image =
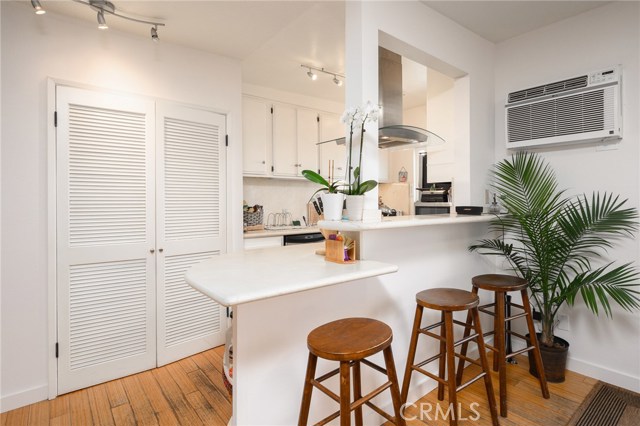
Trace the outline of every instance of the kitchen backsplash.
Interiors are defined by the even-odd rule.
[[[292,215],[292,219],[302,221],[302,215],[307,216],[306,206],[307,202],[312,194],[319,188],[319,185],[303,180],[266,178],[244,177],[243,180],[244,200],[251,205],[262,205],[264,209],[264,221],[266,222],[269,213],[281,213],[284,208]]]

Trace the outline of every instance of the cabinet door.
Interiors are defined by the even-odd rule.
[[[269,174],[270,164],[271,126],[271,103],[263,100],[247,97],[243,97],[243,174],[263,176]]]
[[[345,145],[338,145],[334,142],[319,144],[319,164],[320,174],[327,179],[329,172],[329,160],[334,160],[334,175],[336,179],[344,179],[346,175],[346,149]],[[345,125],[340,120],[340,116],[336,114],[324,113],[320,113],[320,142],[340,138],[345,136]]]
[[[297,116],[297,111],[295,107],[282,104],[274,104],[273,109],[273,175],[278,176],[297,176],[298,169],[297,152],[297,130],[296,126]]]
[[[58,367],[58,393],[62,394],[155,367],[156,363],[155,211],[154,102],[150,100],[59,86],[55,89],[58,120],[56,140],[57,227],[56,231],[57,317],[59,350]]]
[[[226,252],[226,156],[225,143],[226,125],[224,116],[210,111],[191,108],[167,102],[159,102],[157,106],[157,176],[156,180],[157,238],[156,266],[157,274],[157,362],[160,366],[211,348],[224,343],[224,309],[210,298],[197,291],[186,283],[184,275],[189,267],[213,256]]]
[[[297,109],[297,141],[298,163],[298,175],[301,175],[301,171],[307,169],[317,171],[318,165],[318,150],[317,146],[319,133],[318,128],[318,115],[315,111],[303,109]]]

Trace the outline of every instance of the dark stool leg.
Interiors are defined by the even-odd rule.
[[[487,359],[479,315],[477,308],[472,308],[469,313],[473,316],[473,322],[475,330],[478,335],[476,340],[480,357],[480,359],[483,371],[485,373],[484,380],[490,412],[491,414],[493,426],[499,426],[496,404],[492,382],[489,364]]]
[[[407,402],[408,393],[413,365],[415,360],[415,356],[419,331],[422,319],[423,307],[419,305],[416,305],[416,310],[408,354],[403,381],[401,396],[401,400],[403,404]]]
[[[455,373],[455,363],[454,342],[455,342],[453,330],[453,313],[450,311],[444,311],[444,315],[446,334],[446,351],[447,371],[447,375],[449,399],[449,405],[451,409],[450,426],[458,426],[458,411],[456,378]]]
[[[348,361],[341,361],[340,364],[340,426],[350,426],[350,366]]]
[[[307,425],[313,386],[311,382],[314,379],[317,362],[317,358],[313,353],[309,353],[307,368],[303,390],[303,395],[299,417],[298,426],[305,426]]]
[[[439,361],[439,377],[444,380],[445,378],[445,364],[448,354],[446,344],[447,340],[453,335],[448,333],[446,325],[446,318],[444,310],[441,314],[441,334],[442,340],[440,341],[439,352],[440,356]],[[438,382],[438,398],[439,402],[444,400],[444,386],[445,386],[442,382]],[[451,370],[449,370],[449,374],[451,374]]]
[[[538,373],[540,385],[543,397],[546,399],[550,398],[545,374],[536,333],[535,328],[533,323],[533,319],[527,291],[526,289],[521,291],[523,306],[527,315],[526,318],[530,337],[534,350],[533,348],[534,359]]]
[[[465,361],[462,358],[459,360],[456,377],[456,382],[459,386],[462,382],[463,373],[465,365]],[[471,330],[472,314],[470,310],[467,315],[466,323],[463,338],[469,337]],[[468,342],[464,342],[461,347],[460,353],[463,357],[467,355],[468,346]],[[478,288],[474,286],[472,289],[472,293],[478,295]]]
[[[356,401],[362,397],[361,390],[361,382],[360,361],[355,361],[353,365],[353,381],[354,397],[354,401]],[[355,426],[363,426],[363,421],[362,406],[355,409]]]
[[[507,398],[506,375],[505,331],[505,294],[502,292],[495,292],[495,341],[496,339],[495,345],[497,350],[494,354],[494,370],[496,366],[496,357],[499,376],[500,410],[500,414],[503,418],[507,416]]]
[[[388,379],[391,383],[390,389],[394,411],[395,419],[395,426],[405,426],[406,424],[401,412],[401,400],[398,382],[398,378],[396,373],[394,360],[391,347],[389,346],[383,350]]]

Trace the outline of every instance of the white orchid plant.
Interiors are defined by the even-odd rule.
[[[361,177],[362,156],[364,141],[365,125],[370,122],[377,122],[379,114],[379,107],[369,102],[363,107],[353,107],[346,110],[341,117],[342,122],[349,125],[349,139],[347,148],[348,152],[347,163],[347,184],[342,191],[348,195],[362,195],[376,187],[378,183],[374,180],[369,180],[362,182]],[[358,129],[360,133],[359,144],[357,148],[359,152],[358,161],[358,165],[354,168],[352,163],[353,153],[353,135]]]

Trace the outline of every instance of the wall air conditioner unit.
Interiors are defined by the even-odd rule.
[[[621,67],[617,66],[607,69],[560,81],[513,92],[508,94],[506,108],[506,145],[508,149],[531,147],[541,147],[551,145],[612,140],[622,138],[622,123],[620,97]]]

